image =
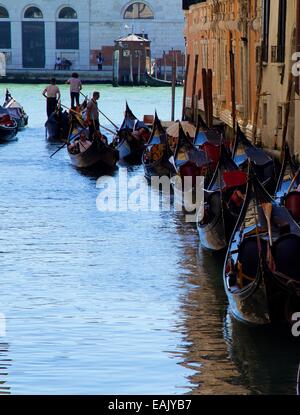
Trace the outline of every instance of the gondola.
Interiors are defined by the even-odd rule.
[[[145,145],[148,141],[150,136],[150,132],[147,126],[142,122],[137,119],[129,107],[126,101],[126,107],[124,119],[116,137],[113,142],[114,147],[119,153],[120,160],[122,160],[131,163],[138,164],[142,163],[142,155],[145,149]]]
[[[184,133],[181,123],[179,123],[179,134],[177,146],[173,157],[171,157],[176,173],[171,179],[171,183],[173,188],[176,201],[182,203],[186,210],[191,211],[193,210],[193,201],[196,188],[199,183],[199,177],[206,177],[209,162],[211,161],[207,159],[207,155],[203,151],[196,148],[189,136]]]
[[[153,76],[147,72],[145,72],[144,77],[144,83],[149,86],[156,87],[172,87],[172,83],[173,82],[157,78]],[[182,86],[182,82],[178,81],[176,81],[176,85],[178,86]]]
[[[7,110],[3,108],[0,108],[0,142],[3,143],[15,140],[16,139],[17,131],[18,131],[17,122],[11,117],[10,116]]]
[[[299,189],[300,181],[300,168],[292,158],[289,149],[288,145],[286,143],[284,155],[284,159],[275,192],[275,196],[277,201],[288,209],[290,213],[297,222],[300,223],[300,193]]]
[[[75,126],[68,140],[74,144],[68,145],[67,149],[71,162],[75,168],[93,171],[105,171],[114,169],[118,160],[118,152],[109,145],[107,144],[107,140],[102,140],[103,136],[100,134],[95,134],[94,138],[92,142],[89,141],[89,130],[79,125]],[[87,149],[86,150],[80,151],[79,143],[82,139],[83,135],[82,147]]]
[[[300,229],[285,207],[278,205],[266,191],[251,168],[244,205],[231,238],[225,262],[223,276],[225,289],[230,305],[230,310],[234,317],[242,322],[254,325],[264,325],[274,323],[291,323],[291,317],[293,313],[300,310],[300,268],[298,255],[300,251]]]
[[[222,145],[220,159],[214,175],[205,193],[205,198],[204,211],[198,211],[197,226],[202,247],[211,251],[221,251],[227,247],[233,230],[239,215],[243,202],[243,198],[246,190],[247,178],[247,174],[239,169],[231,157],[224,145]]]
[[[221,143],[225,144],[224,143],[224,132],[222,127],[208,128],[206,124],[199,113],[195,137],[193,142],[194,146],[200,150],[203,150],[207,157],[207,160],[211,160],[208,166],[208,174],[207,172],[208,180],[210,181],[215,171],[220,158]]]
[[[53,142],[59,141],[66,142],[67,140],[70,127],[70,119],[69,115],[67,111],[62,111],[61,109],[57,109],[56,111],[52,113],[48,119],[45,124],[46,132],[46,137],[48,141]]]
[[[6,90],[6,94],[5,101],[3,107],[6,108],[9,114],[17,123],[18,129],[19,131],[24,129],[28,124],[28,118],[29,118],[21,104],[18,103],[12,96],[9,92],[10,91]]]
[[[142,161],[146,178],[149,180],[154,176],[160,177],[165,176],[171,177],[175,174],[175,170],[169,159],[171,155],[168,145],[167,135],[165,130],[162,126],[161,122],[158,117],[155,111],[155,117],[150,138],[147,144],[143,154]]]
[[[265,184],[265,186],[272,195],[276,187],[275,172],[275,167],[273,159],[263,150],[257,147],[250,142],[242,131],[238,124],[237,129],[235,141],[232,153],[232,157],[236,164],[241,168],[248,169],[248,159],[250,160],[253,167],[254,171],[261,183]]]

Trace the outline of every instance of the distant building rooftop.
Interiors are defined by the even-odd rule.
[[[120,42],[149,42],[150,44],[150,40],[147,39],[142,37],[135,34],[130,34],[130,35],[123,37],[120,38],[115,41]]]

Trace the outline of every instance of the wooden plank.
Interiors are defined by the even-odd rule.
[[[185,79],[184,84],[183,101],[182,117],[182,121],[186,119],[186,105],[187,89],[187,85],[189,77],[190,61],[190,56],[188,53],[187,58],[186,64]]]
[[[211,128],[212,128],[213,124],[213,99],[212,90],[213,76],[212,69],[208,69],[207,74],[207,90],[208,110],[208,127]]]
[[[232,38],[232,34],[230,31],[230,53],[229,51],[230,59],[230,71],[231,87],[231,91],[232,111],[232,116],[233,130],[235,133],[236,129],[236,96],[235,75],[235,56],[233,50],[232,44],[233,40]]]
[[[202,74],[203,92],[203,96],[205,115],[205,120],[207,125],[209,122],[209,109],[208,104],[209,106],[208,99],[207,80],[207,72],[205,68],[202,68]]]

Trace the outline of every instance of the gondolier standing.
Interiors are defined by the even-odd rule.
[[[66,83],[70,85],[71,106],[71,107],[74,111],[75,109],[75,101],[78,108],[80,104],[79,96],[82,89],[82,83],[79,77],[78,73],[76,73],[74,72],[69,80],[66,81]]]
[[[43,96],[46,97],[47,101],[47,114],[48,118],[49,118],[51,114],[55,111],[59,100],[61,96],[60,91],[57,85],[56,84],[56,79],[52,78],[49,86],[45,88],[43,92]]]
[[[90,140],[93,140],[94,134],[94,133],[100,129],[99,116],[98,104],[97,101],[98,101],[100,97],[100,93],[96,91],[93,93],[93,97],[89,102],[87,106],[87,116],[86,121],[89,126],[89,134]]]

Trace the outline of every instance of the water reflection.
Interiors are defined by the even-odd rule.
[[[9,357],[9,347],[8,343],[1,342],[1,337],[0,340],[0,395],[6,395],[10,394],[10,387],[8,381],[9,371],[11,367],[12,363],[11,359]]]
[[[194,371],[189,377],[192,394],[245,394],[249,391],[243,386],[240,373],[230,358],[226,342],[223,335],[223,318],[226,307],[226,300],[221,282],[222,258],[218,258],[205,251],[199,251],[199,242],[197,232],[190,223],[183,226],[184,216],[178,215],[178,231],[182,239],[183,254],[181,263],[182,269],[186,269],[187,282],[189,289],[186,297],[182,298],[182,311],[184,315],[184,324],[181,328],[183,332],[186,345],[182,352],[182,365]]]
[[[287,328],[274,327],[256,328],[247,326],[240,323],[227,314],[224,323],[224,336],[228,345],[230,357],[236,365],[242,375],[244,384],[255,394],[295,394],[296,388],[296,377],[300,356],[299,339],[293,338]]]
[[[186,345],[182,351],[182,365],[194,371],[189,377],[193,394],[295,394],[296,384],[296,377],[300,356],[299,340],[292,337],[290,332],[287,328],[277,327],[269,327],[259,328],[246,326],[238,322],[230,315],[226,296],[223,287],[222,273],[224,254],[212,254],[198,247],[199,243],[197,233],[191,225],[182,226],[184,222],[183,216],[177,215],[177,229],[181,238],[184,254],[181,262],[182,268],[186,270],[187,282],[190,286],[186,297],[182,297],[182,303],[181,308],[184,314],[184,324],[181,328],[185,337]]]

